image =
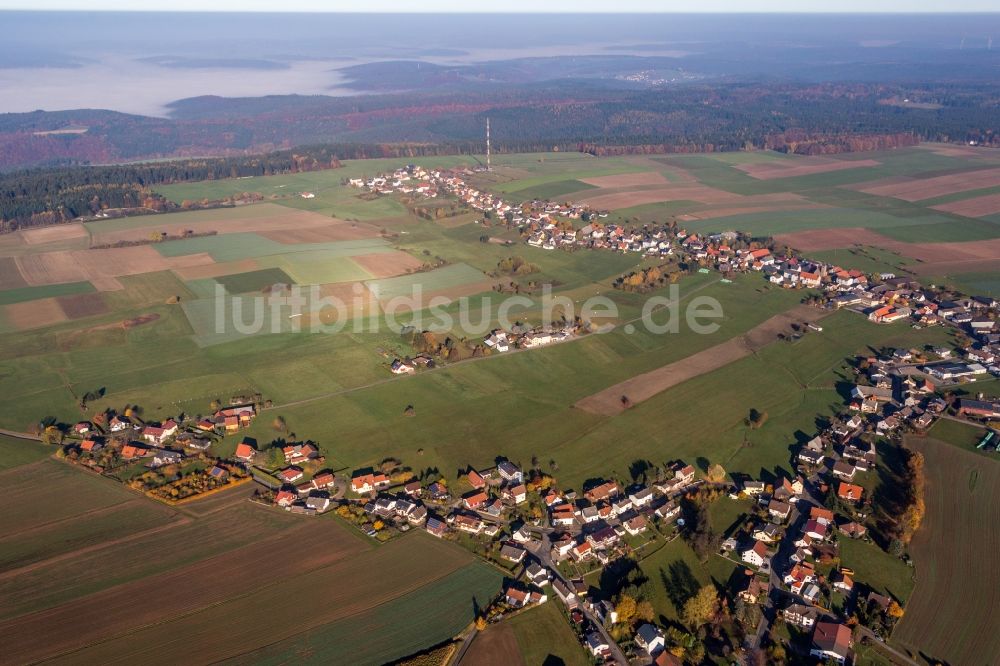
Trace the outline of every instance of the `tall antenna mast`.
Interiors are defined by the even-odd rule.
[[[486,123],[486,171],[492,171],[491,164],[491,153],[490,130],[490,121],[487,116]]]

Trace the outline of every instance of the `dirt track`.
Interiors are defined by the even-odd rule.
[[[602,416],[614,416],[626,410],[621,397],[626,396],[632,405],[638,404],[680,383],[720,368],[749,355],[776,340],[779,333],[788,331],[792,323],[817,321],[829,313],[809,306],[801,305],[767,320],[742,335],[675,362],[636,376],[579,400],[574,406],[579,409]]]

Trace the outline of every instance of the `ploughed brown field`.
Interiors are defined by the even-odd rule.
[[[44,298],[35,300],[6,305],[2,307],[3,315],[10,325],[16,329],[21,330],[46,326],[67,321],[68,318],[56,298]]]
[[[88,237],[89,233],[83,224],[72,223],[70,224],[59,224],[45,227],[26,229],[21,230],[20,234],[25,243],[32,245]]]
[[[917,583],[902,618],[893,633],[892,642],[924,654],[927,660],[955,664],[996,664],[1000,658],[1000,634],[997,630],[996,610],[1000,605],[1000,570],[996,566],[995,555],[1000,549],[1000,504],[996,501],[1000,488],[1000,465],[997,461],[933,438],[911,437],[906,438],[906,446],[924,453],[926,480],[925,500],[926,512],[923,523],[910,544],[917,571]]]
[[[859,168],[880,166],[880,162],[870,159],[851,161],[817,157],[808,157],[806,158],[783,161],[776,161],[736,165],[736,168],[759,180],[770,180]]]
[[[606,192],[587,190],[579,201],[594,208],[612,210],[648,204],[672,201],[694,201],[706,204],[730,204],[742,206],[750,206],[756,204],[796,201],[804,201],[800,195],[788,192],[753,195],[742,195],[702,185],[681,184],[621,192]]]
[[[56,605],[0,622],[0,648],[9,663],[25,663],[51,659],[75,663],[177,663],[189,660],[205,663],[231,658],[373,608],[442,578],[470,562],[472,557],[463,550],[423,534],[413,534],[374,549],[332,518],[298,518],[286,515],[273,517],[278,521],[297,521],[291,528],[283,524],[280,534],[266,530],[238,545],[230,543],[226,552],[79,596]],[[133,550],[143,542],[134,540],[107,548],[101,561],[90,566],[135,568],[136,561],[122,561],[115,552],[119,547]],[[189,523],[185,521],[176,528],[176,538],[182,539]],[[183,550],[173,555],[179,563],[185,560]],[[272,513],[271,508],[251,507],[255,511]],[[187,543],[195,553],[203,545]]]
[[[97,224],[91,242],[96,245],[111,244],[124,241],[145,241],[155,234],[166,233],[172,236],[178,236],[189,230],[199,233],[214,231],[219,234],[258,232],[276,241],[292,243],[349,240],[378,236],[378,230],[368,225],[352,223],[307,211],[300,211],[277,205],[264,203],[235,209],[221,209],[164,215],[157,218],[155,225],[142,225],[132,228],[104,230]],[[296,239],[296,235],[302,235],[303,240]]]
[[[1000,239],[946,243],[908,243],[888,238],[873,231],[862,228],[841,228],[835,229],[812,230],[776,235],[776,242],[807,252],[850,247],[856,245],[867,245],[883,248],[914,259],[920,262],[907,265],[908,269],[918,274],[928,275],[995,270],[1000,260]]]
[[[992,194],[933,206],[934,209],[968,217],[981,217],[1000,213],[1000,194]]]
[[[744,334],[682,359],[645,373],[640,374],[579,400],[574,406],[584,411],[605,416],[613,416],[622,412],[627,408],[622,398],[627,397],[629,404],[636,405],[680,383],[730,364],[777,340],[778,333],[789,332],[793,323],[816,322],[828,313],[813,307],[802,305],[770,318]]]
[[[59,305],[65,314],[69,319],[76,319],[94,315],[103,314],[110,311],[102,293],[97,293],[81,294],[57,297],[56,299]]]
[[[716,208],[679,215],[677,220],[684,221],[690,221],[726,217],[738,215],[768,212],[814,210],[830,208],[830,205],[803,201],[790,201],[786,202],[766,202],[756,206],[728,207]]]
[[[486,627],[484,631],[478,633],[467,651],[457,666],[524,666],[526,663],[520,650],[515,632],[506,621]]]
[[[891,197],[913,202],[965,191],[987,188],[1000,185],[1000,167],[926,178],[898,177],[856,185],[851,188],[856,189],[873,195]]]
[[[640,173],[634,173],[584,178],[580,179],[581,182],[600,188],[634,187],[645,185],[666,185],[670,182],[660,172],[642,172]]]
[[[424,265],[419,259],[403,251],[392,251],[394,252],[378,253],[351,257],[352,260],[376,278],[393,277],[419,268]]]

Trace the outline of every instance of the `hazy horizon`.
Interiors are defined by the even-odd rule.
[[[233,97],[291,94],[355,94],[338,71],[345,66],[384,60],[414,60],[451,66],[530,57],[604,55],[676,57],[678,66],[697,71],[708,60],[715,76],[724,75],[727,62],[744,74],[758,62],[763,75],[770,63],[788,59],[788,54],[814,54],[825,48],[834,62],[871,59],[865,52],[877,48],[892,49],[893,58],[936,63],[936,54],[960,50],[984,53],[993,34],[1000,35],[1000,14],[734,14],[652,13],[637,21],[635,14],[494,14],[484,14],[274,13],[270,14],[165,12],[154,15],[144,12],[4,11],[5,39],[0,48],[0,113],[87,108],[166,116],[169,102],[202,95]]]

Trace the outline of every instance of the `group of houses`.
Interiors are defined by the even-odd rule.
[[[512,203],[493,193],[482,191],[468,184],[465,179],[474,172],[464,167],[442,170],[425,168],[415,165],[408,165],[390,172],[369,178],[355,178],[348,181],[348,185],[367,191],[384,195],[396,193],[412,196],[435,198],[443,193],[455,198],[470,208],[503,219],[508,223],[519,228],[529,225],[545,225],[549,220],[564,219],[588,219],[592,217],[607,217],[607,211],[595,212],[585,205],[560,203],[538,200]]]

